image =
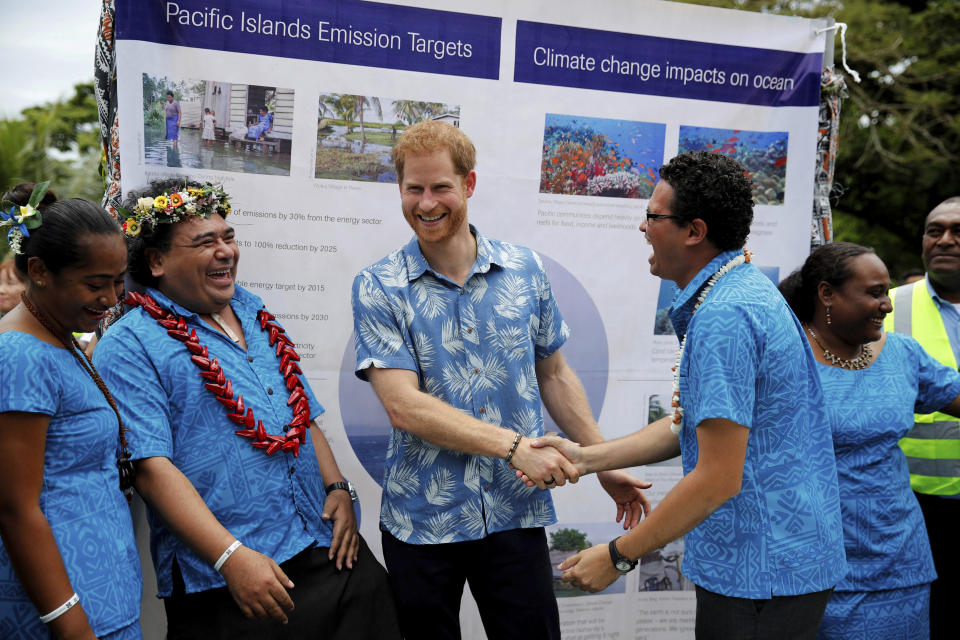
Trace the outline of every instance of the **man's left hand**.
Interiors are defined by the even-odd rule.
[[[345,566],[349,569],[353,569],[353,564],[357,561],[360,544],[360,540],[350,494],[343,490],[336,490],[327,495],[321,517],[325,520],[332,520],[334,526],[329,551],[329,557],[332,561],[336,557],[336,566],[338,570]]]
[[[600,592],[614,582],[621,574],[613,565],[607,544],[595,546],[580,552],[561,563],[558,568],[563,571],[562,580],[588,592]]]
[[[651,508],[649,501],[642,490],[650,488],[653,484],[637,479],[627,472],[622,470],[611,470],[597,473],[598,480],[617,505],[617,522],[623,521],[623,529],[628,530],[637,525],[643,516],[649,515]]]

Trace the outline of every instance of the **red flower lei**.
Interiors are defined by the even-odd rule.
[[[182,316],[161,308],[151,296],[130,291],[125,302],[132,306],[140,306],[152,317],[165,328],[170,336],[182,342],[191,355],[191,360],[200,370],[198,374],[206,380],[205,386],[228,410],[227,417],[233,422],[247,428],[235,431],[235,435],[251,439],[251,446],[265,450],[266,455],[271,455],[277,451],[292,451],[296,458],[299,454],[299,448],[305,441],[310,418],[309,402],[300,379],[295,375],[303,372],[297,362],[301,359],[294,349],[294,344],[285,334],[285,330],[272,321],[276,318],[263,308],[258,311],[257,318],[262,331],[268,332],[270,346],[274,346],[280,362],[279,369],[290,392],[286,405],[292,406],[292,421],[284,427],[286,435],[267,434],[261,420],[256,419],[252,408],[245,409],[241,393],[234,400],[232,383],[220,366],[216,358],[210,359],[206,346],[201,345],[194,329],[187,332],[188,327]]]

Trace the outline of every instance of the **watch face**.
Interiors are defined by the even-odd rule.
[[[623,573],[629,572],[632,568],[633,570],[633,565],[629,562],[625,560],[618,560],[615,564],[616,569]]]

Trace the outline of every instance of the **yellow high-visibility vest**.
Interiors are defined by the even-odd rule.
[[[928,414],[915,414],[915,425],[899,443],[907,457],[912,488],[919,493],[938,495],[952,495],[960,493],[960,419],[938,412]],[[885,330],[909,335],[918,341],[931,356],[943,364],[957,370],[957,363],[938,306],[931,296],[925,279],[891,290],[890,296],[894,311],[885,318]]]

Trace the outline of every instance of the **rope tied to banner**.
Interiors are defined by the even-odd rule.
[[[816,31],[817,35],[830,31],[839,31],[841,40],[841,59],[842,65],[845,70],[857,84],[861,82],[859,73],[848,66],[846,58],[846,49],[847,51],[845,36],[847,28],[847,24],[842,22],[838,22],[833,25]]]

